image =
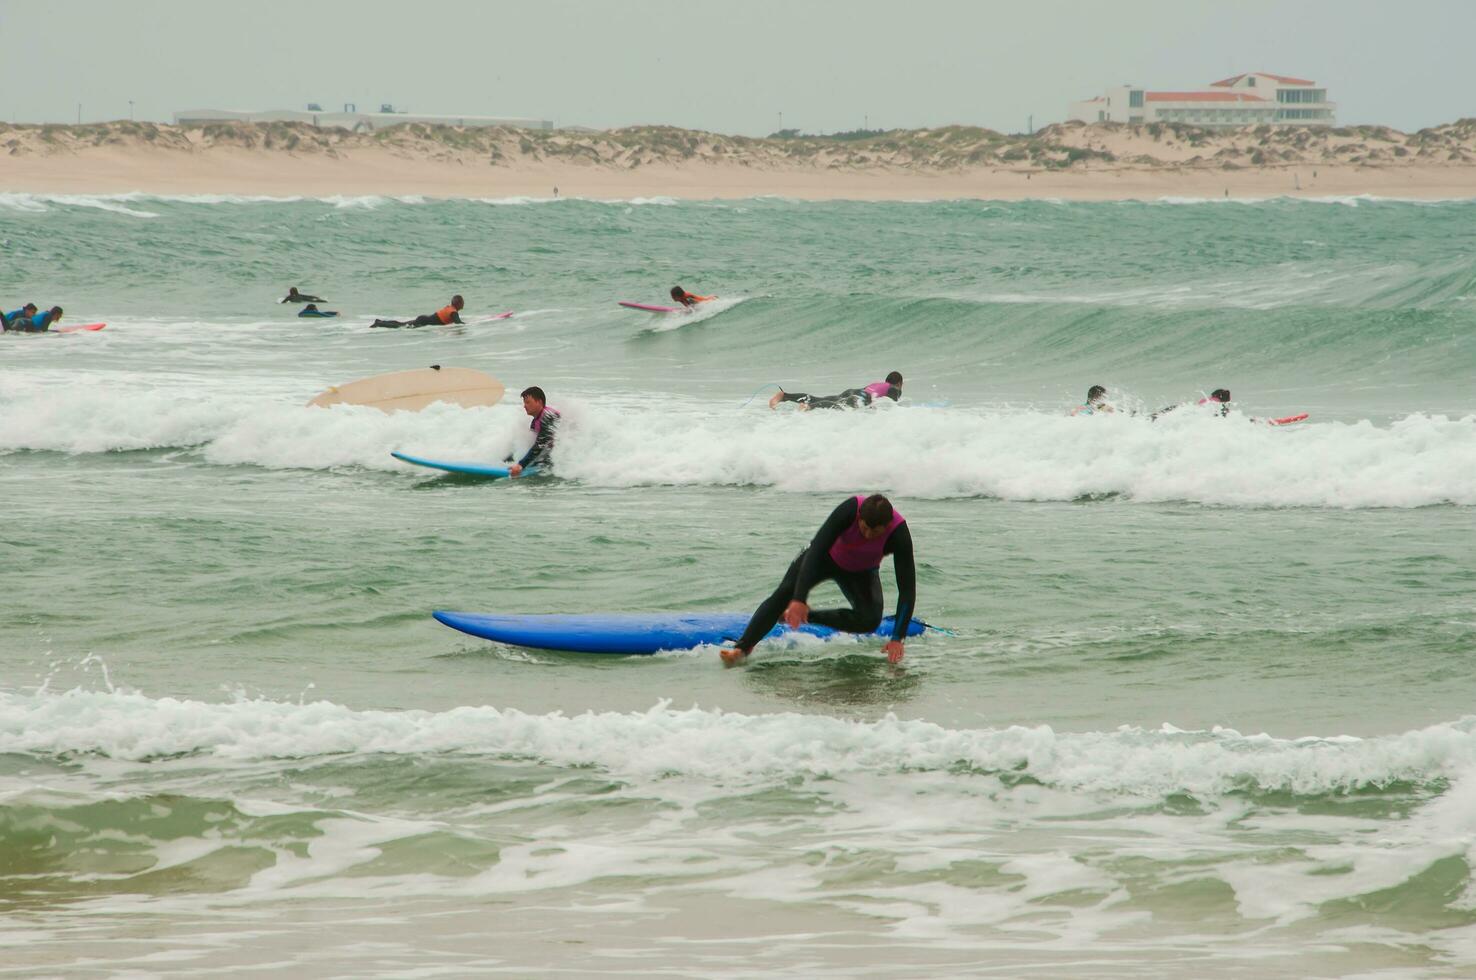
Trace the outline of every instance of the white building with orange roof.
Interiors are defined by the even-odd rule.
[[[1096,98],[1070,104],[1068,119],[1089,122],[1113,122],[1136,123],[1168,122],[1210,127],[1237,127],[1267,125],[1335,126],[1335,104],[1327,100],[1327,89],[1317,87],[1315,81],[1254,71],[1220,80],[1200,89],[1181,91],[1154,91],[1128,85],[1114,86]]]

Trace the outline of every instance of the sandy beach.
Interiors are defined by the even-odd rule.
[[[124,122],[84,126],[0,126],[0,191],[30,193],[238,194],[275,196],[416,195],[439,197],[539,197],[562,196],[613,199],[664,196],[689,199],[722,199],[770,195],[801,199],[918,200],[1055,198],[1069,200],[1371,196],[1420,199],[1476,198],[1476,122],[1464,121],[1408,135],[1382,127],[1212,131],[1188,127],[1061,124],[1022,137],[967,127],[901,131],[858,141],[749,139],[654,126],[598,133],[467,130],[409,125],[364,135],[292,124],[225,124],[191,128]]]

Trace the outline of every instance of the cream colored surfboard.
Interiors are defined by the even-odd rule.
[[[468,407],[490,406],[498,403],[506,392],[503,384],[488,374],[473,369],[449,367],[432,367],[392,373],[359,380],[332,387],[310,401],[308,406],[327,407],[342,404],[370,406],[385,412],[404,411],[419,411],[436,402],[442,402]]]

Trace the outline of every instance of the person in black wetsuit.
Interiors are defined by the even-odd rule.
[[[435,313],[421,315],[410,321],[402,321],[382,319],[377,319],[369,326],[380,328],[399,328],[404,327],[415,328],[427,326],[454,324],[464,324],[458,313],[465,307],[463,297],[458,294],[453,296],[449,304]]]
[[[1196,403],[1201,406],[1210,405],[1216,406],[1215,413],[1222,418],[1228,416],[1230,409],[1230,403],[1232,399],[1231,392],[1227,389],[1222,388],[1213,390],[1209,397],[1200,400]],[[1176,404],[1163,408],[1149,416],[1150,421],[1156,421],[1159,417],[1172,411],[1181,406]]]
[[[834,396],[813,396],[808,394],[786,392],[782,389],[769,400],[769,407],[774,410],[780,403],[791,402],[798,404],[801,410],[822,409],[849,409],[865,407],[882,397],[890,398],[894,401],[901,400],[903,379],[900,372],[893,371],[888,374],[884,381],[874,382],[862,388],[848,389]]]
[[[847,632],[866,633],[874,631],[883,619],[883,597],[879,571],[884,555],[892,554],[899,595],[891,638],[884,648],[890,662],[897,663],[904,657],[904,638],[916,604],[916,578],[913,544],[908,525],[883,494],[850,497],[835,508],[810,542],[792,562],[777,589],[757,608],[740,639],[720,652],[725,666],[740,664],[758,642],[772,630],[781,617],[792,629],[809,622]],[[807,602],[811,589],[825,580],[834,580],[852,607],[811,611]]]
[[[289,293],[278,303],[316,303],[325,302],[323,298],[312,295],[300,293],[295,285],[289,288]]]
[[[518,478],[526,469],[533,468],[546,472],[552,467],[551,453],[554,445],[556,430],[561,417],[559,412],[547,406],[545,393],[541,387],[533,386],[523,390],[521,394],[525,411],[531,418],[530,429],[534,434],[534,442],[526,453],[509,467],[509,476]]]

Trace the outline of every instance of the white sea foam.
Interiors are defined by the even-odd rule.
[[[1311,796],[1380,788],[1396,782],[1429,785],[1468,774],[1476,765],[1476,716],[1396,735],[1368,738],[1345,736],[1282,739],[1219,728],[1203,731],[1123,727],[1111,732],[1059,733],[1046,726],[951,730],[930,722],[888,718],[870,723],[793,712],[752,716],[659,704],[648,711],[537,715],[486,706],[456,708],[441,712],[357,710],[329,702],[238,701],[224,704],[130,693],[74,691],[58,694],[0,693],[0,751],[57,755],[83,753],[127,761],[198,753],[232,759],[305,758],[346,753],[416,754],[453,753],[527,759],[558,766],[596,766],[624,778],[659,778],[677,774],[734,785],[807,777],[937,771],[1026,775],[1055,789],[1156,798],[1185,794],[1210,798],[1241,791],[1283,792]]]
[[[153,847],[161,867],[183,866],[220,848],[253,848],[272,857],[248,882],[222,895],[141,896],[155,915],[279,899],[369,902],[551,892],[572,919],[643,908],[656,895],[743,911],[745,902],[780,903],[811,923],[845,910],[896,943],[931,949],[1092,951],[1093,957],[1161,958],[1192,942],[1199,976],[1207,961],[1304,956],[1309,934],[1265,929],[1315,917],[1330,904],[1409,885],[1444,859],[1476,857],[1476,717],[1386,736],[1283,739],[1219,729],[1188,732],[1170,727],[1061,734],[1046,726],[960,729],[890,717],[868,722],[794,713],[751,715],[657,705],[648,711],[537,715],[482,706],[436,712],[356,710],[335,704],[243,700],[224,704],[137,694],[74,691],[61,694],[0,693],[0,752],[67,758],[70,767],[39,794],[34,780],[0,786],[8,805],[67,805],[56,794],[120,796],[129,789],[187,797],[202,783],[213,800],[244,775],[232,804],[242,815],[280,817],[271,826],[222,824],[206,833],[149,842],[149,826],[129,823],[132,844]],[[336,760],[383,754],[566,769],[574,781],[546,771],[508,798],[450,802],[431,817],[413,802],[345,814],[353,794],[324,794],[307,772],[331,773]],[[390,847],[436,835],[477,842],[452,873],[383,859]],[[1180,888],[1192,887],[1206,916],[1221,917],[1218,884],[1245,928],[1227,928],[1172,913]],[[1336,915],[1310,933],[1330,942],[1380,942],[1376,929]],[[1476,947],[1446,928],[1418,933],[1419,944],[1469,959]],[[577,816],[590,769],[600,772],[597,803],[620,805],[619,818]],[[1382,790],[1409,802],[1391,814],[1349,803]],[[804,950],[809,937],[785,934],[766,941]],[[295,777],[260,779],[286,765]]]
[[[647,329],[653,333],[664,333],[705,321],[740,304],[748,297],[738,296],[717,298],[701,304],[688,312],[667,314],[652,315],[651,325]]]
[[[1391,203],[1436,206],[1447,204],[1460,204],[1469,203],[1476,199],[1468,197],[1420,198],[1366,194],[1348,195],[1326,195],[1314,196],[1292,195],[1242,196],[1219,196],[1197,197],[1167,195],[1152,199],[1146,199],[1140,203],[1176,205],[1227,204],[1255,205],[1273,203],[1327,204],[1356,207],[1361,203]]]
[[[892,406],[857,412],[739,410],[671,398],[657,406],[603,395],[596,401],[567,395],[558,401],[567,418],[555,458],[561,476],[597,486],[696,485],[771,486],[793,491],[835,491],[870,485],[911,497],[1066,501],[1111,495],[1142,502],[1185,501],[1236,507],[1402,508],[1446,504],[1476,507],[1476,418],[1415,414],[1386,425],[1310,422],[1279,429],[1247,422],[1239,412],[1220,420],[1189,407],[1151,422],[1124,416],[1076,418],[1034,412]],[[81,453],[193,446],[210,463],[317,469],[357,466],[427,477],[389,458],[391,449],[458,461],[495,461],[526,447],[526,419],[515,404],[470,410],[440,404],[420,413],[384,414],[369,408],[308,409],[302,404],[314,391],[283,401],[281,377],[253,393],[236,394],[203,386],[185,389],[0,375],[0,451],[35,450]]]
[[[112,212],[140,218],[154,218],[159,216],[156,212],[146,211],[128,207],[128,204],[143,199],[143,195],[131,194],[113,195],[0,193],[0,207],[27,212],[42,212],[50,210],[50,206],[88,208]]]

